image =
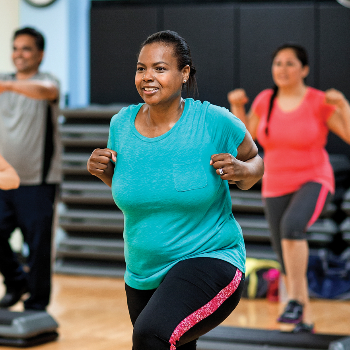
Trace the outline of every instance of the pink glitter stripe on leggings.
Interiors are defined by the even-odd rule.
[[[307,225],[307,228],[309,228],[317,219],[321,213],[323,209],[329,190],[323,185],[322,185],[316,204],[314,212],[312,216]]]
[[[235,292],[239,285],[242,276],[242,272],[237,269],[234,279],[223,289],[210,301],[202,307],[184,319],[175,329],[171,336],[169,341],[171,345],[169,350],[176,350],[176,343],[181,337],[185,333],[191,328],[205,318],[212,314]]]

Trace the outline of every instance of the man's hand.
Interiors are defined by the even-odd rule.
[[[9,86],[8,81],[0,80],[0,94],[4,92],[9,91],[8,84]]]

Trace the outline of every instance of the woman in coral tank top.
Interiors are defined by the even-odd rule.
[[[318,218],[334,190],[334,175],[325,147],[329,130],[336,134],[346,142],[350,144],[350,105],[342,93],[334,89],[324,92],[307,86],[304,80],[309,72],[307,53],[302,46],[291,44],[285,44],[277,49],[272,56],[272,76],[275,84],[274,88],[262,91],[254,100],[250,111],[246,115],[245,104],[249,101],[244,89],[237,89],[227,93],[232,113],[242,120],[254,139],[258,140],[264,150],[265,172],[262,185],[262,193],[265,203],[265,211],[270,227],[272,245],[277,254],[286,286],[289,300],[278,322],[297,324],[292,332],[313,332],[314,327],[311,315],[307,282],[308,248],[306,231]]]

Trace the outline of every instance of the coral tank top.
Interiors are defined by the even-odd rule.
[[[308,182],[317,182],[325,186],[333,194],[335,186],[333,170],[330,163],[328,154],[325,149],[328,133],[327,120],[333,113],[336,107],[325,103],[325,93],[314,88],[308,87],[305,95],[299,106],[292,110],[285,112],[279,107],[277,99],[275,99],[269,122],[269,135],[265,135],[265,130],[269,104],[273,89],[263,90],[255,99],[252,105],[252,110],[260,119],[257,132],[257,138],[264,150],[265,173],[263,177],[262,192],[263,197],[273,197],[285,195],[296,191],[304,184]]]

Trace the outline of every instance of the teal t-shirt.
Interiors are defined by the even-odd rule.
[[[142,135],[135,129],[135,118],[142,105],[132,105],[123,109],[111,119],[108,147],[118,153],[112,183],[112,193],[115,202],[124,214],[124,251],[126,264],[125,281],[130,287],[143,290],[157,288],[172,266],[181,260],[198,257],[209,257],[221,259],[233,264],[243,272],[245,271],[245,247],[241,229],[233,215],[228,183],[222,180],[210,163],[211,155],[219,153],[229,153],[236,157],[238,147],[244,139],[246,129],[243,123],[225,108],[186,98],[183,113],[172,129],[159,137],[149,138]]]

